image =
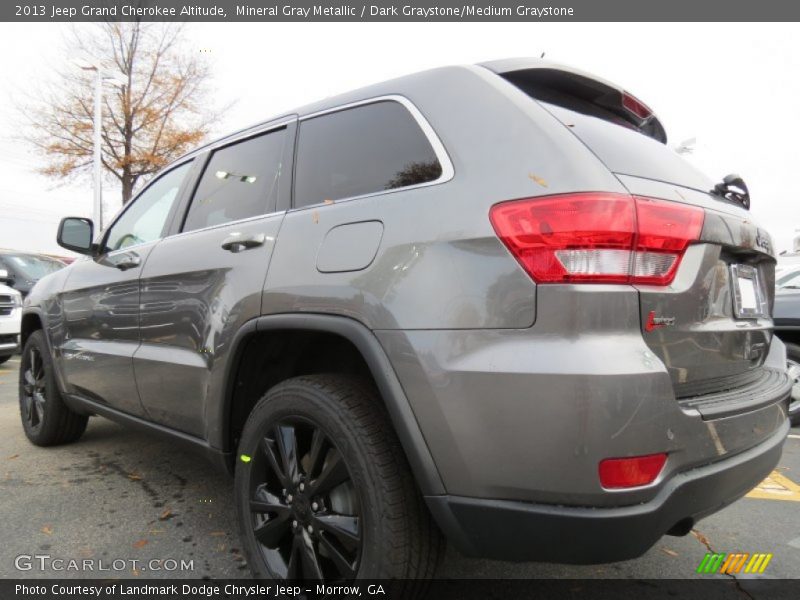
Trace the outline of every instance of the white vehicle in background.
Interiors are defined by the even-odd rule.
[[[21,317],[22,297],[18,291],[4,284],[9,276],[6,270],[0,269],[0,364],[4,363],[18,351],[21,326]]]
[[[777,257],[778,261],[775,269],[776,279],[789,272],[789,270],[795,270],[800,269],[800,253],[791,252],[793,253],[783,253]]]

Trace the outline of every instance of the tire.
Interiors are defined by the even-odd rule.
[[[81,437],[87,426],[88,416],[76,413],[66,406],[57,385],[47,344],[42,330],[37,330],[29,336],[23,349],[19,372],[19,391],[20,413],[25,434],[32,443],[38,446],[50,446],[74,442]]]
[[[792,426],[800,426],[800,345],[790,343],[786,343],[788,369],[795,381],[794,383],[789,406],[789,418]]]
[[[372,387],[353,377],[329,374],[295,377],[274,387],[256,404],[245,425],[236,460],[235,483],[238,518],[247,560],[256,578],[322,579],[326,581],[358,579],[395,579],[418,580],[398,583],[400,597],[413,597],[422,592],[437,565],[443,540],[428,512],[378,394]],[[297,448],[295,462],[284,448]],[[322,450],[314,452],[315,439]]]

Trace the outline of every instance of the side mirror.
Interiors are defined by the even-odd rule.
[[[11,282],[12,278],[6,269],[0,269],[0,284],[7,284]]]
[[[92,254],[94,250],[92,242],[93,236],[93,224],[91,220],[87,218],[77,217],[66,217],[61,220],[59,225],[57,237],[57,243],[61,246],[69,250],[82,254]]]

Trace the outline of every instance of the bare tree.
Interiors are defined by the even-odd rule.
[[[123,204],[129,202],[136,184],[203,140],[218,115],[208,107],[209,66],[200,53],[186,51],[183,40],[183,26],[179,24],[134,23],[103,23],[74,29],[65,43],[65,54],[72,57],[89,57],[103,70],[121,73],[125,85],[118,88],[107,87],[103,94],[102,164],[121,184]],[[46,161],[40,172],[56,178],[69,179],[91,170],[93,147],[93,84],[95,73],[73,67],[60,69],[51,85],[23,108],[31,125],[29,132],[23,135],[41,151]]]

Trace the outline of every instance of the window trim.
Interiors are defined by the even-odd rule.
[[[130,200],[124,208],[106,228],[99,242],[99,249],[98,256],[112,256],[130,249],[160,241],[169,235],[169,230],[175,211],[179,206],[186,187],[191,181],[192,177],[193,164],[189,169],[177,192],[175,202],[168,214],[158,239],[114,250],[108,250],[106,243],[111,232],[118,222],[146,191],[161,179],[176,169],[188,164],[194,163],[196,157],[192,155],[183,160],[168,165]]]
[[[302,122],[319,117],[367,105],[390,101],[402,105],[414,119],[433,150],[443,172],[434,180],[386,190],[382,190],[335,199],[333,203],[371,197],[442,184],[451,181],[455,175],[455,169],[444,145],[434,129],[422,113],[412,101],[406,97],[398,94],[390,94],[374,97],[314,112],[307,115],[300,116],[298,120],[299,124],[296,143],[292,187],[292,196],[291,211],[307,209],[327,205],[324,201],[299,207],[295,205],[295,190],[297,178],[296,170],[298,162],[297,157],[300,145]]]

